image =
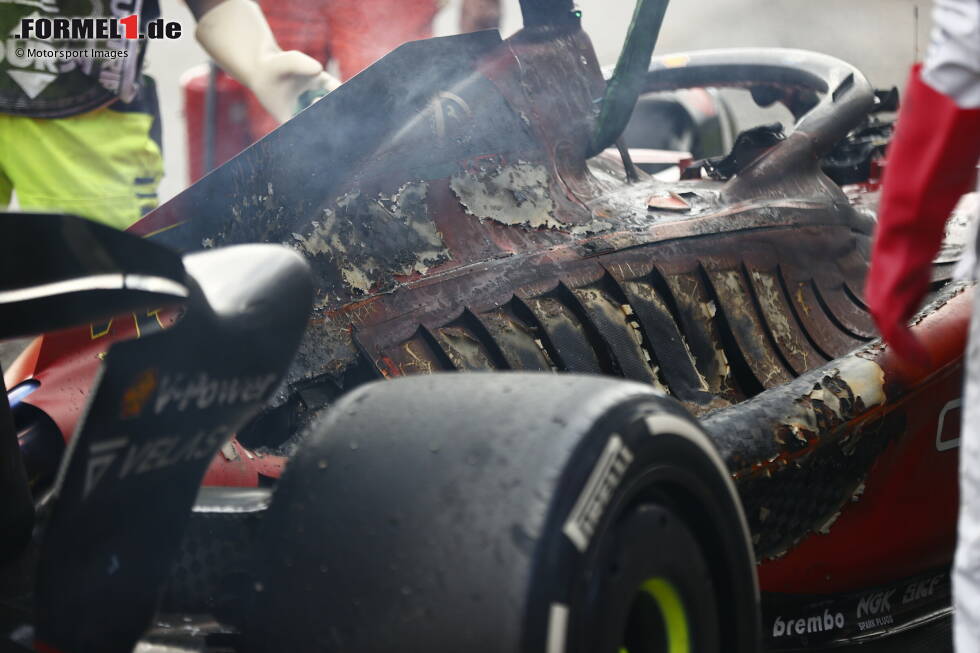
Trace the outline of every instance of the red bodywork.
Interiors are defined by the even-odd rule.
[[[90,390],[101,365],[101,358],[113,341],[131,339],[173,323],[177,318],[176,312],[157,311],[138,317],[134,314],[119,316],[106,323],[49,333],[34,340],[4,375],[8,389],[27,379],[37,379],[41,385],[29,397],[27,402],[44,411],[55,422],[66,442],[72,437],[87,405]],[[203,480],[205,486],[257,487],[261,476],[279,478],[286,460],[281,457],[261,454],[250,451],[233,438],[213,460]]]
[[[779,559],[763,561],[759,568],[762,590],[795,593],[838,593],[872,586],[950,564],[955,549],[958,496],[958,447],[963,360],[973,300],[973,290],[961,293],[936,312],[924,318],[913,330],[932,356],[933,367],[927,370],[916,368],[886,351],[878,361],[885,373],[887,393],[902,397],[883,410],[904,411],[908,420],[906,435],[893,441],[872,467],[859,500],[846,507],[827,534],[812,535]],[[876,419],[878,411],[870,411],[862,420]]]

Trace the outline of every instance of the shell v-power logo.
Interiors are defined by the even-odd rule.
[[[81,41],[96,40],[100,41],[128,39],[132,40],[145,39],[178,39],[181,35],[181,23],[174,21],[165,21],[159,18],[147,22],[141,31],[138,13],[121,17],[46,17],[34,16],[22,18],[20,22],[20,34],[13,37],[19,39],[45,41]]]

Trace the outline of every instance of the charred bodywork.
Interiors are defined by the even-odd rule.
[[[775,86],[804,118],[792,135],[748,164],[727,184],[711,181],[627,183],[622,165],[608,158],[585,159],[603,80],[586,36],[575,26],[547,39],[528,29],[505,42],[488,33],[407,44],[345,87],[142,221],[135,230],[183,250],[261,239],[283,242],[302,252],[314,263],[319,284],[317,307],[291,381],[350,387],[346,379],[448,369],[553,369],[614,373],[660,385],[697,412],[741,400],[831,360],[875,336],[859,298],[873,220],[853,208],[839,187],[819,172],[818,159],[872,108],[873,94],[856,70],[824,56],[803,53],[750,51],[692,54],[655,61],[646,79],[649,90],[691,85]],[[402,73],[423,55],[441,63],[431,85],[415,77],[409,90],[398,86]],[[652,199],[673,192],[687,208],[660,211]],[[796,97],[827,93],[825,101],[805,113]],[[354,106],[361,107],[357,131],[344,129]],[[363,116],[363,106],[380,114]]]
[[[307,417],[366,380],[443,371],[530,370],[606,374],[646,382],[679,401],[711,433],[738,485],[760,559],[763,590],[814,594],[851,591],[940,567],[950,560],[953,524],[948,504],[916,501],[910,510],[931,526],[927,537],[909,537],[886,564],[850,573],[868,560],[857,553],[827,555],[863,536],[853,517],[906,474],[934,461],[940,500],[952,496],[954,482],[939,473],[955,467],[955,454],[913,462],[914,443],[932,442],[938,410],[959,396],[962,343],[972,290],[958,286],[942,289],[918,328],[932,348],[937,367],[917,376],[882,349],[862,296],[874,219],[864,200],[850,197],[821,170],[821,159],[864,122],[877,105],[874,91],[857,69],[828,56],[791,50],[733,50],[670,55],[653,59],[639,92],[698,87],[742,87],[768,102],[782,102],[798,120],[790,136],[773,135],[728,158],[726,178],[668,182],[648,176],[612,150],[590,157],[604,124],[600,106],[606,82],[576,15],[561,9],[562,20],[533,20],[508,40],[486,32],[406,44],[138,223],[132,231],[183,251],[250,242],[281,242],[303,254],[313,267],[317,297],[300,349],[274,407],[245,431],[259,443],[280,444],[293,437]],[[936,266],[936,288],[947,283],[956,244]],[[924,418],[908,414],[912,400],[926,406]],[[901,527],[892,519],[883,521],[889,533]]]
[[[611,374],[649,383],[682,402],[696,416],[739,404],[772,388],[810,398],[807,415],[767,436],[765,446],[746,446],[757,438],[741,436],[731,450],[731,467],[741,473],[767,464],[782,451],[792,451],[883,402],[882,382],[851,389],[848,374],[875,375],[856,364],[827,365],[877,337],[861,298],[873,219],[820,170],[820,158],[864,120],[876,103],[872,89],[855,68],[823,55],[793,51],[718,51],[655,58],[645,78],[644,92],[693,86],[732,86],[767,91],[800,118],[792,134],[749,159],[730,180],[664,182],[645,176],[632,184],[615,156],[586,157],[604,81],[587,37],[573,20],[563,27],[527,28],[506,41],[486,32],[406,45],[142,221],[135,229],[173,247],[190,249],[253,241],[283,242],[306,255],[319,281],[316,307],[291,375],[295,402],[328,401],[365,379],[450,370],[553,370]],[[829,518],[819,509],[780,545],[763,546],[759,552],[772,554]],[[709,425],[758,412],[755,403],[712,416]],[[682,210],[657,208],[656,198],[672,194],[683,201]],[[422,57],[438,65],[407,78]]]

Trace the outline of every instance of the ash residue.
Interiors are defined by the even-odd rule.
[[[324,210],[321,220],[314,221],[308,234],[292,234],[304,254],[314,260],[323,257],[338,269],[346,286],[355,295],[390,290],[394,285],[394,277],[426,272],[430,266],[449,260],[451,256],[427,209],[427,183],[420,181],[406,183],[392,195],[380,193],[370,198],[355,191],[341,196],[332,207]]]
[[[523,162],[510,165],[498,166],[491,169],[459,172],[451,178],[450,187],[468,214],[484,220],[493,220],[503,224],[536,228],[560,228],[567,225],[556,217],[555,204],[549,192],[549,176],[545,166]]]

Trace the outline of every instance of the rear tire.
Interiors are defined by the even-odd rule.
[[[720,623],[711,572],[701,547],[687,525],[670,510],[656,504],[642,503],[629,511],[614,528],[614,533],[597,557],[597,591],[578,612],[587,615],[582,624],[582,636],[593,642],[591,650],[636,653],[719,652]]]
[[[508,373],[417,377],[367,385],[345,396],[327,415],[289,465],[260,529],[259,550],[264,576],[257,587],[254,616],[244,625],[246,639],[258,650],[430,651],[588,653],[705,651],[755,651],[758,632],[758,594],[745,521],[726,470],[703,432],[674,402],[655,394],[648,386],[596,377]]]

